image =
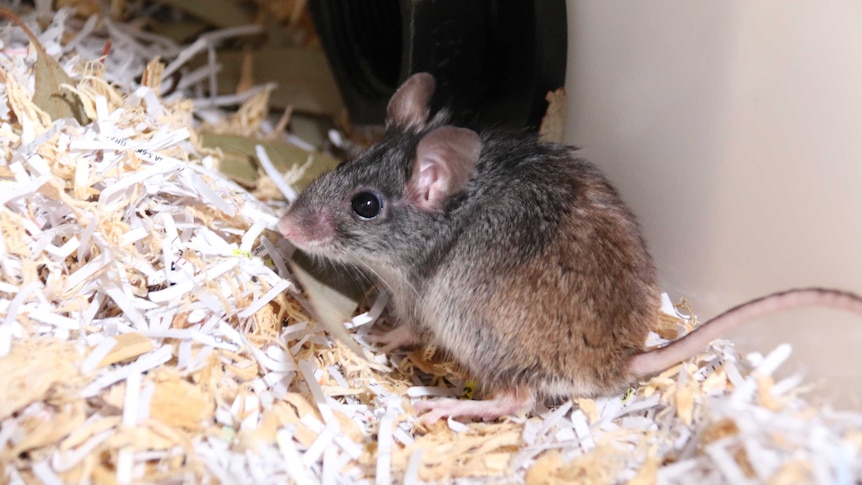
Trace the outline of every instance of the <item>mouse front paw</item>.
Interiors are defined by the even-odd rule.
[[[387,353],[397,349],[406,348],[417,346],[423,343],[421,335],[409,326],[402,324],[390,329],[381,329],[377,327],[371,329],[367,336],[368,341],[373,344],[382,345],[380,351]]]

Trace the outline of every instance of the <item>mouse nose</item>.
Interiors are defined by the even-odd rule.
[[[323,211],[293,210],[289,210],[278,222],[277,227],[283,236],[295,245],[303,247],[309,245],[319,245],[330,241],[334,236],[334,226],[327,212]]]
[[[295,225],[290,219],[289,215],[285,215],[278,221],[277,226],[278,230],[286,239],[291,240],[297,237],[298,231]]]

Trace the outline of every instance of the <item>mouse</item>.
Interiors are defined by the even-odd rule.
[[[385,351],[418,344],[433,344],[479,382],[488,398],[477,400],[434,398],[412,404],[426,424],[446,417],[489,420],[529,412],[538,401],[553,402],[571,398],[614,395],[696,354],[737,326],[765,314],[798,306],[821,305],[862,313],[862,299],[853,293],[823,288],[803,288],[776,293],[736,306],[661,349],[645,350],[646,337],[659,321],[660,295],[657,271],[635,216],[602,172],[569,145],[541,142],[529,131],[485,130],[479,132],[452,124],[445,108],[432,113],[429,105],[436,85],[432,75],[418,72],[405,80],[388,102],[384,134],[380,141],[313,181],[301,192],[277,224],[282,236],[309,255],[362,268],[388,289],[393,328],[374,337]]]

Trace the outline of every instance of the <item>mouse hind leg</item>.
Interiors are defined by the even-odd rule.
[[[425,412],[421,419],[424,424],[429,425],[444,417],[457,418],[461,417],[481,419],[485,421],[491,421],[504,416],[516,415],[530,411],[535,403],[534,393],[530,390],[524,389],[514,389],[500,392],[493,399],[479,400],[465,400],[450,398],[431,399],[417,402],[412,405],[417,412]]]

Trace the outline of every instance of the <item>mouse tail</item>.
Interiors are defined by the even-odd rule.
[[[639,378],[653,375],[689,358],[705,348],[712,340],[726,336],[732,330],[744,323],[775,312],[806,306],[819,306],[846,310],[862,315],[862,297],[852,293],[839,290],[816,288],[803,288],[778,292],[743,303],[706,322],[684,337],[669,344],[664,347],[636,354],[629,362],[629,370],[632,376]]]

